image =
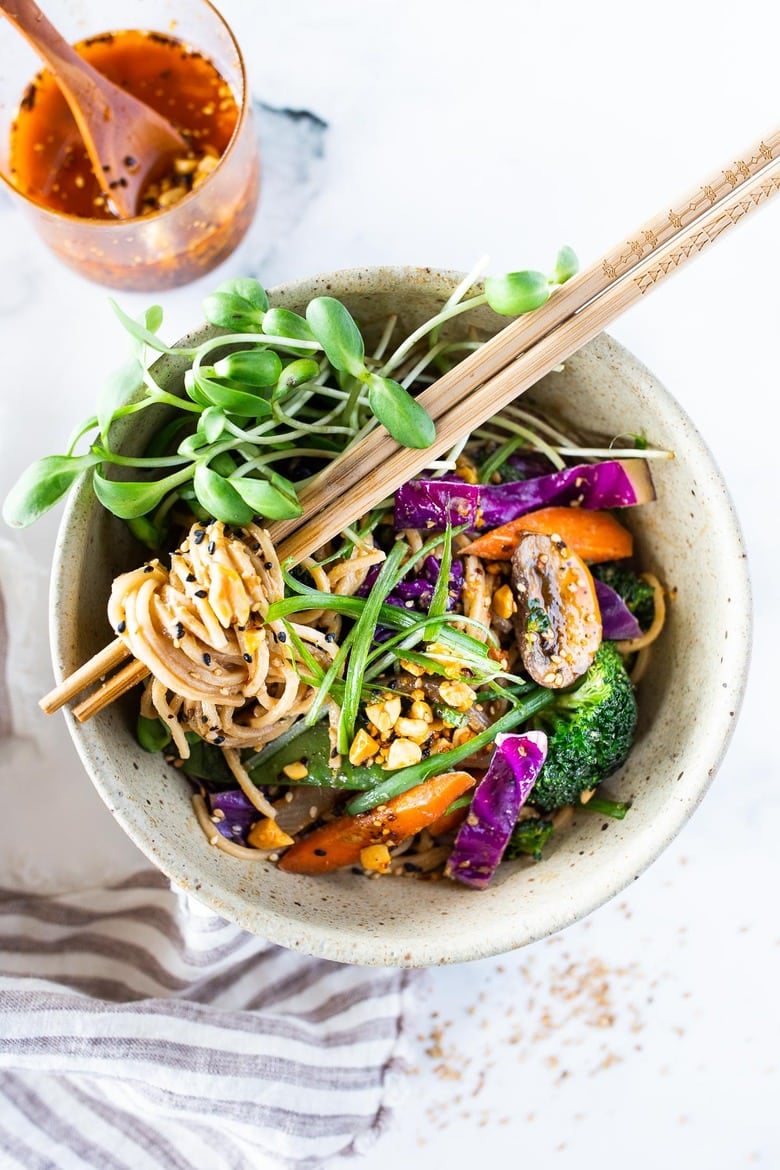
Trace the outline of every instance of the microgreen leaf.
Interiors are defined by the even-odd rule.
[[[97,417],[101,437],[105,442],[117,408],[124,404],[130,396],[143,382],[144,367],[138,355],[135,355],[111,374],[102,385],[98,395],[97,406]]]
[[[287,309],[272,307],[265,315],[263,323],[263,332],[270,337],[274,336],[310,342],[315,342],[316,338],[304,317]]]
[[[156,508],[170,491],[192,475],[192,468],[185,468],[179,472],[155,481],[123,481],[106,479],[96,468],[93,483],[95,494],[100,502],[113,514],[123,519],[132,519],[148,514]]]
[[[202,433],[208,443],[215,443],[223,433],[225,425],[225,416],[224,412],[221,408],[214,406],[210,406],[201,413],[198,423],[198,431]]]
[[[559,250],[556,259],[552,277],[552,281],[558,284],[563,284],[577,273],[579,269],[579,261],[576,254],[570,246],[566,245]]]
[[[259,349],[238,351],[216,362],[212,368],[215,375],[249,387],[263,387],[275,385],[282,371],[282,361],[273,350]]]
[[[396,441],[407,447],[420,449],[428,447],[434,441],[436,433],[435,424],[425,409],[399,383],[372,373],[367,379],[369,390],[369,404],[374,414]]]
[[[158,352],[170,355],[177,355],[183,353],[181,349],[167,347],[152,330],[123,311],[115,301],[111,298],[110,303],[117,317],[125,329],[136,341],[140,342]]]
[[[98,457],[90,453],[82,456],[55,455],[42,458],[26,469],[11,490],[3,503],[2,515],[6,524],[15,527],[27,527],[52,507],[73,485],[80,475],[99,462]]]
[[[245,501],[236,489],[228,480],[204,464],[199,464],[196,468],[194,478],[194,486],[197,499],[207,512],[216,519],[228,524],[242,526],[250,523],[255,515],[254,509]]]
[[[485,294],[489,305],[498,314],[511,316],[521,315],[537,308],[546,302],[550,295],[548,279],[543,273],[527,270],[496,277],[488,277],[485,281]]]
[[[345,306],[333,297],[315,297],[309,304],[306,311],[306,319],[316,339],[321,344],[330,363],[337,370],[344,371],[356,377],[365,373],[363,338],[353,318]]]
[[[240,278],[225,282],[203,302],[204,315],[209,323],[225,328],[247,332],[262,332],[264,315],[269,306],[266,292],[258,282],[250,278]]]
[[[319,363],[313,359],[307,358],[301,358],[291,362],[284,368],[278,381],[274,397],[281,395],[284,391],[296,388],[298,386],[311,381],[319,375],[320,371]]]
[[[199,370],[194,385],[203,396],[208,404],[219,407],[226,412],[244,418],[265,418],[271,416],[271,408],[269,403],[257,394],[236,389],[222,384],[208,377]]]
[[[300,516],[303,510],[292,485],[288,484],[292,491],[286,491],[267,480],[247,477],[231,478],[230,484],[253,510],[253,514],[272,520],[281,520]]]

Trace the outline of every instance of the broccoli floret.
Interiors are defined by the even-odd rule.
[[[633,688],[620,654],[612,642],[602,642],[591,666],[581,681],[573,688],[559,694],[552,703],[535,716],[534,725],[548,735],[548,754],[530,798],[533,804],[545,812],[577,801],[581,792],[595,787],[624,762],[632,744],[636,725],[637,711]]]
[[[553,832],[553,824],[547,819],[527,819],[518,822],[512,833],[504,855],[506,859],[515,859],[524,855],[529,855],[538,861],[542,859],[542,851],[544,846]]]
[[[655,614],[654,589],[650,584],[642,580],[630,569],[615,561],[591,566],[591,572],[605,584],[611,587],[623,600],[630,611],[636,618],[643,631],[647,630],[652,623]]]

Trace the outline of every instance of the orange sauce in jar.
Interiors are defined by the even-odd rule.
[[[259,160],[243,63],[236,45],[237,64],[231,64],[236,93],[209,57],[169,35],[131,29],[93,36],[74,45],[80,55],[110,80],[159,112],[179,130],[189,146],[185,155],[173,159],[169,171],[146,186],[135,218],[121,219],[97,180],[72,114],[52,74],[47,69],[35,76],[22,98],[10,135],[10,176],[38,233],[64,263],[88,278],[118,289],[152,290],[177,287],[212,270],[234,250],[252,223],[259,193]],[[128,157],[122,163],[131,170],[134,160]]]
[[[227,147],[238,120],[238,107],[230,88],[210,60],[173,38],[158,33],[131,30],[98,35],[74,45],[78,53],[107,78],[163,115],[183,134],[191,148],[190,157],[177,161],[176,171],[162,185],[166,190],[152,192],[140,210],[142,214],[164,209],[192,189],[195,174],[207,175],[214,164],[196,167],[204,157],[216,162]],[[10,167],[15,184],[25,195],[57,212],[94,219],[116,218],[97,180],[70,109],[51,71],[43,70],[26,90],[11,131]],[[160,197],[172,189],[177,193],[160,204]]]

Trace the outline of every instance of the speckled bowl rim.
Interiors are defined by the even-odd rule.
[[[319,926],[297,922],[269,905],[233,906],[226,902],[224,890],[184,855],[171,861],[154,837],[142,807],[126,802],[100,773],[105,750],[90,723],[80,724],[66,711],[68,727],[87,774],[119,825],[147,858],[176,885],[230,921],[281,946],[329,960],[374,966],[413,967],[458,963],[505,953],[550,935],[582,919],[628,887],[673,842],[708,790],[730,743],[744,695],[749,668],[752,632],[752,601],[748,562],[739,520],[725,482],[709,450],[685,410],[632,353],[611,338],[607,340],[632,364],[637,373],[651,378],[662,409],[686,430],[687,458],[706,470],[713,494],[717,490],[718,499],[713,501],[732,552],[728,559],[728,587],[736,617],[729,649],[731,670],[707,718],[722,728],[719,740],[711,744],[708,769],[688,769],[661,814],[635,834],[620,861],[608,867],[594,865],[553,914],[541,922],[508,916],[467,941],[443,954],[441,940],[399,939],[393,946],[377,947],[375,937],[362,938],[326,922]],[[53,560],[50,600],[50,633],[55,674],[61,680],[67,655],[67,638],[62,620],[62,598],[74,589],[68,573],[67,548],[87,523],[94,499],[88,486],[81,483],[71,495],[58,531]],[[269,292],[309,296],[330,282],[339,286],[339,295],[348,296],[384,279],[459,279],[462,274],[439,269],[386,266],[346,269],[288,281]],[[204,326],[180,339],[179,345],[197,344],[204,334]]]

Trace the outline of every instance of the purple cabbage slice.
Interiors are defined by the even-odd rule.
[[[432,601],[433,594],[441,569],[440,559],[430,554],[424,560],[417,574],[407,576],[398,583],[386,599],[386,603],[403,608],[413,608],[426,613]],[[447,604],[447,610],[452,610],[460,599],[464,583],[464,570],[460,561],[454,560],[451,565]],[[367,597],[379,573],[380,565],[375,565],[368,572],[365,580],[356,592],[357,596]]]
[[[460,827],[445,869],[446,876],[477,889],[486,889],[502,858],[522,807],[532,790],[546,758],[547,738],[543,732],[533,731],[522,734],[510,733],[496,736],[495,747],[487,772],[476,788],[467,817]]]
[[[602,621],[602,635],[605,640],[628,640],[638,638],[642,635],[642,629],[633,613],[629,610],[624,601],[615,590],[594,576],[594,583]]]
[[[524,480],[497,484],[471,484],[449,480],[412,479],[395,492],[395,527],[434,530],[465,524],[472,530],[488,530],[509,522],[528,512],[547,506],[568,504],[592,510],[638,505],[656,499],[647,459],[632,458],[623,460],[606,460],[600,463],[584,464]]]
[[[208,798],[212,814],[219,810],[224,813],[224,818],[215,822],[215,828],[226,838],[240,844],[246,845],[246,834],[254,823],[260,818],[260,814],[240,789],[236,789],[211,793]]]

